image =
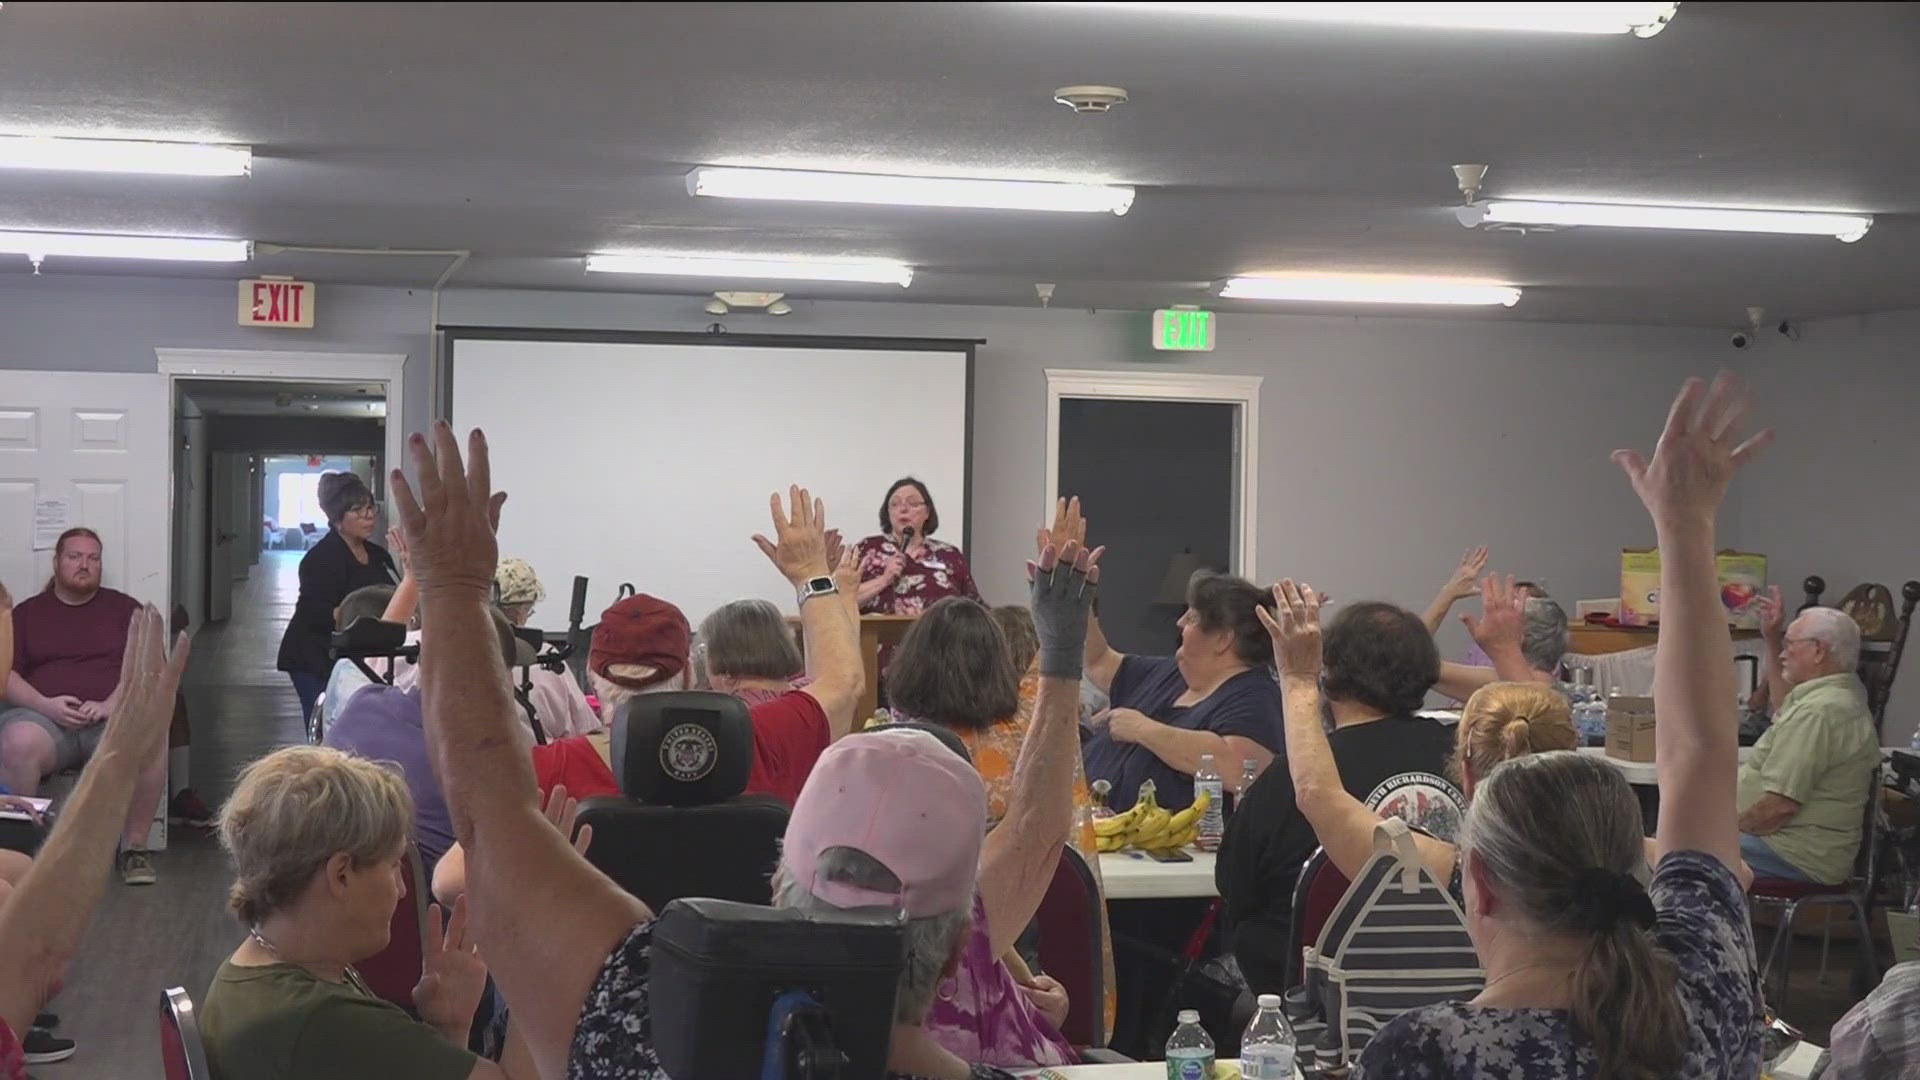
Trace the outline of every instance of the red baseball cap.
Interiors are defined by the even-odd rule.
[[[606,609],[592,633],[588,664],[590,671],[618,685],[635,690],[645,689],[680,675],[688,666],[691,632],[687,619],[677,606],[648,594],[638,594],[622,599]],[[614,670],[618,668],[644,668],[642,672]]]

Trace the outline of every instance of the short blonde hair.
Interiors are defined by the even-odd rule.
[[[1479,689],[1465,703],[1456,733],[1456,745],[1452,766],[1457,780],[1485,780],[1498,765],[1513,758],[1546,751],[1576,749],[1580,744],[1565,694],[1543,683],[1494,682]]]
[[[359,865],[390,857],[411,835],[414,803],[398,771],[331,748],[301,745],[283,748],[249,764],[241,773],[234,792],[221,809],[218,825],[221,843],[234,864],[235,880],[229,892],[229,906],[242,922],[251,927],[295,900],[335,854],[346,853]]]

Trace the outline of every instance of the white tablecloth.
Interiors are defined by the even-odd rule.
[[[1607,756],[1604,747],[1582,747],[1580,753],[1599,757],[1620,771],[1630,784],[1641,786],[1654,786],[1657,782],[1656,768],[1653,763],[1630,762]],[[1754,747],[1738,747],[1738,755],[1740,762],[1745,762],[1751,755]]]
[[[1134,851],[1103,853],[1098,856],[1106,899],[1113,900],[1212,897],[1219,895],[1214,882],[1215,854],[1188,848],[1193,861],[1185,863],[1160,863]]]

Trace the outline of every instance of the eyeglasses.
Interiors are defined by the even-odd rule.
[[[350,508],[345,512],[348,514],[370,516],[377,516],[377,507],[371,503],[365,503]]]
[[[889,504],[890,509],[919,509],[926,505],[924,501],[917,499],[912,499],[908,500],[892,500]]]

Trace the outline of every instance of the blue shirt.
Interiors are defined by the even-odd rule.
[[[350,698],[327,729],[323,744],[377,762],[389,762],[397,765],[414,801],[414,838],[419,847],[425,872],[429,877],[438,860],[454,842],[450,813],[440,786],[432,769],[423,724],[423,713],[419,689],[401,690],[390,686],[376,685],[361,689]]]
[[[1134,709],[1153,719],[1183,729],[1247,738],[1276,753],[1283,748],[1282,701],[1277,682],[1263,670],[1250,669],[1230,678],[1199,703],[1178,708],[1173,704],[1189,689],[1173,657],[1124,656],[1110,686],[1111,707]],[[1116,742],[1105,724],[1083,730],[1082,751],[1087,782],[1105,778],[1112,786],[1107,803],[1118,810],[1134,804],[1141,782],[1153,779],[1159,805],[1176,810],[1188,806],[1194,797],[1192,777],[1171,767],[1143,745]],[[1240,762],[1219,761],[1214,764],[1223,776],[1239,773]]]

